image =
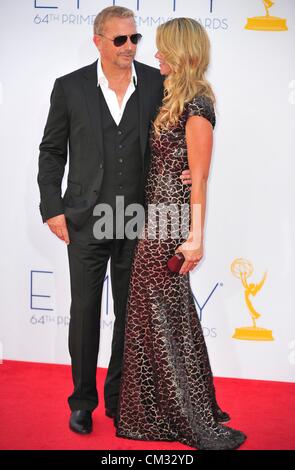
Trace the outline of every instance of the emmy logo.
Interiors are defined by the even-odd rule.
[[[261,315],[254,308],[250,299],[250,296],[255,296],[261,289],[266,279],[266,272],[261,280],[258,284],[248,283],[247,278],[253,274],[253,266],[248,260],[241,258],[235,259],[231,265],[231,271],[234,276],[240,279],[244,290],[244,295],[246,304],[251,316],[252,322],[253,325],[244,327],[236,328],[233,337],[234,338],[242,340],[270,341],[274,340],[272,335],[272,331],[264,328],[260,328],[256,326],[256,321]]]
[[[274,2],[269,0],[263,0],[264,6],[266,11],[266,15],[257,17],[248,18],[246,23],[245,29],[251,30],[264,31],[284,31],[289,30],[286,23],[286,19],[281,18],[272,16],[271,17],[269,13],[269,9],[274,5]]]

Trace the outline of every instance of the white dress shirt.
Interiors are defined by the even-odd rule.
[[[124,113],[124,110],[129,99],[135,90],[135,87],[137,83],[137,76],[133,61],[132,64],[132,74],[131,79],[123,99],[121,107],[120,106],[115,92],[111,89],[109,87],[108,81],[102,69],[101,62],[98,58],[97,65],[97,86],[100,86],[105,99],[111,114],[113,118],[118,126]]]

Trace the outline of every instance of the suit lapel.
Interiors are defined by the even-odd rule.
[[[103,135],[101,121],[100,102],[98,90],[97,85],[97,60],[92,64],[84,70],[84,78],[83,82],[84,90],[86,97],[88,109],[93,130],[99,154],[103,156]]]
[[[98,150],[100,155],[103,155],[103,137],[99,95],[97,87],[97,61],[86,68],[83,73],[83,83],[89,114]],[[151,100],[149,93],[151,86],[139,63],[134,61],[135,68],[136,68],[139,105],[139,129],[140,139],[141,155],[143,163],[147,144],[150,121],[150,113],[149,104]]]

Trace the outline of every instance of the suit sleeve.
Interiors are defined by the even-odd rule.
[[[40,206],[40,210],[43,222],[52,217],[64,213],[64,207],[61,195],[61,186],[67,159],[67,147],[69,135],[69,119],[64,92],[59,79],[56,79],[50,99],[50,108],[46,124],[42,141],[40,145],[38,181],[41,199]]]

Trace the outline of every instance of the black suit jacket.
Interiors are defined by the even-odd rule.
[[[103,135],[101,124],[103,117],[100,111],[97,83],[97,60],[92,64],[82,68],[60,78],[56,79],[51,96],[51,105],[40,148],[38,181],[41,197],[40,210],[43,222],[52,217],[64,213],[68,219],[76,225],[81,227],[93,209],[100,191],[103,179],[104,169]],[[151,122],[154,118],[163,98],[163,80],[158,70],[134,60],[138,81],[140,142],[143,173],[137,176],[142,179],[143,187],[149,163],[150,155],[148,145],[148,131]],[[69,152],[69,168],[67,188],[63,198],[61,192],[61,185]]]

